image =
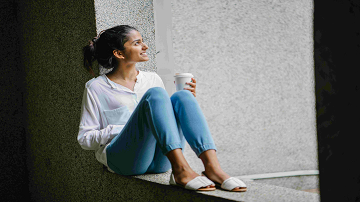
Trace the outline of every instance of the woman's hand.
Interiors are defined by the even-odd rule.
[[[193,77],[192,80],[191,78],[192,82],[187,82],[186,84],[190,85],[190,88],[184,88],[185,90],[189,90],[194,96],[195,98],[196,96],[196,81]]]

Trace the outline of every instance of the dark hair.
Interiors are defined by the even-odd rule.
[[[84,65],[85,69],[89,72],[94,76],[95,75],[92,69],[92,63],[97,60],[99,65],[107,69],[115,68],[116,64],[116,61],[113,54],[113,50],[125,50],[124,44],[128,41],[128,34],[133,30],[138,30],[132,26],[126,25],[119,25],[103,31],[97,36],[99,37],[95,37],[90,41],[88,46],[83,47]]]

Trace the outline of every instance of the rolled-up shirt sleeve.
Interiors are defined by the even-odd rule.
[[[86,150],[96,150],[105,145],[115,136],[120,132],[123,127],[122,125],[108,125],[104,128],[100,128],[103,126],[100,122],[100,111],[92,93],[87,87],[85,90],[83,96],[81,111],[81,116],[80,120],[79,131],[77,139],[81,147]]]

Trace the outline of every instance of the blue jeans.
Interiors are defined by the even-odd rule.
[[[199,156],[203,152],[210,149],[216,150],[216,148],[204,116],[194,96],[187,90],[179,91],[173,94],[170,99],[165,90],[159,87],[155,87],[150,89],[146,92],[121,132],[111,141],[106,150],[107,154],[107,162],[110,169],[119,174],[124,175],[137,175],[147,173],[160,173],[165,172],[171,168],[171,164],[165,155],[170,151],[179,148],[183,149],[185,145],[185,138],[194,152]]]

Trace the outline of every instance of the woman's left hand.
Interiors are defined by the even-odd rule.
[[[196,81],[193,77],[192,80],[191,78],[192,82],[187,82],[186,84],[190,85],[190,87],[188,88],[184,88],[185,90],[189,90],[194,96],[195,98],[196,96]]]

